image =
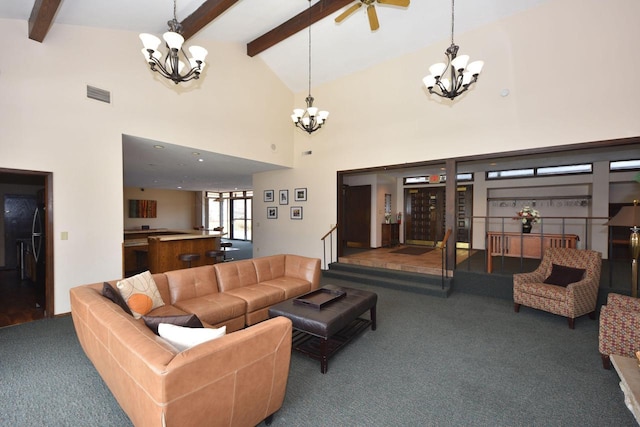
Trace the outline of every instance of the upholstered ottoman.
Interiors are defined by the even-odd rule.
[[[313,291],[307,296],[323,290],[335,292],[339,297],[320,305],[308,304],[301,303],[305,296],[288,300],[270,307],[269,312],[270,317],[284,316],[292,321],[294,330],[293,343],[293,348],[298,351],[321,362],[321,372],[325,374],[328,369],[328,359],[345,345],[371,325],[372,330],[376,330],[376,314],[377,294],[368,291],[331,285],[326,285],[317,291]],[[368,309],[370,313],[369,320],[360,318]]]

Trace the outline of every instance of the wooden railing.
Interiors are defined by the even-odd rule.
[[[329,261],[330,263],[335,261],[333,257],[333,236],[337,231],[338,226],[337,224],[331,228],[325,235],[320,238],[323,243],[323,261],[324,269],[327,269],[326,254],[326,243],[327,237],[329,240]]]
[[[576,248],[579,239],[578,235],[572,234],[541,234],[535,233],[527,234],[515,232],[499,232],[489,231],[487,234],[487,272],[491,274],[493,267],[492,260],[494,256],[533,258],[541,259],[544,248],[553,247]]]

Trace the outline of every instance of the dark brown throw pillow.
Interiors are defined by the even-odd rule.
[[[565,287],[570,284],[580,281],[583,277],[586,269],[580,269],[556,264],[552,264],[552,271],[550,275],[544,281],[544,283],[556,285]]]
[[[158,325],[161,323],[165,323],[172,324],[178,326],[196,328],[202,328],[204,327],[198,317],[194,314],[189,314],[185,315],[161,316],[142,316],[145,323],[157,336],[158,334]]]
[[[133,315],[130,309],[125,301],[119,292],[108,283],[104,282],[103,284],[102,295],[113,302],[121,307],[124,311],[130,315]]]

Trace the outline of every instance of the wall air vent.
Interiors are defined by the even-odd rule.
[[[88,98],[100,101],[111,104],[111,96],[109,91],[88,85],[87,86],[87,96]]]

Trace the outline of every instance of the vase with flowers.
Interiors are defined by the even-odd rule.
[[[534,209],[529,206],[524,206],[521,210],[517,212],[518,217],[514,219],[520,220],[522,224],[522,233],[530,233],[532,228],[532,224],[539,222],[540,218],[539,211]]]

